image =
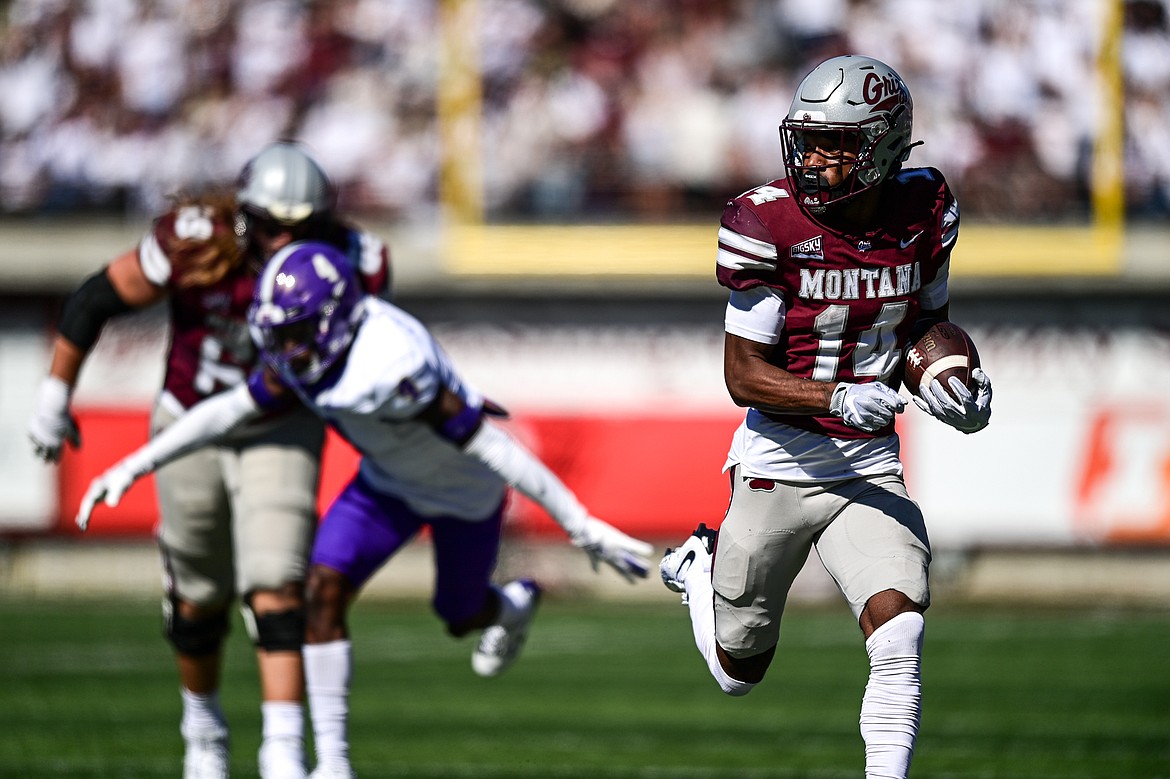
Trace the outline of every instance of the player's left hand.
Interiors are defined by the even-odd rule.
[[[122,461],[116,464],[104,473],[92,481],[81,502],[75,521],[76,525],[82,532],[86,531],[91,514],[99,501],[104,501],[107,506],[116,507],[125,493],[135,481],[137,477],[131,468]]]
[[[594,517],[588,517],[579,531],[572,536],[573,545],[585,551],[589,556],[594,571],[599,570],[599,564],[603,562],[611,566],[628,581],[632,583],[635,576],[643,579],[647,576],[650,565],[648,557],[654,549],[650,544],[629,536],[605,522]]]
[[[929,386],[921,388],[919,395],[913,397],[914,402],[924,411],[966,434],[977,432],[988,425],[991,413],[992,388],[990,379],[982,369],[974,368],[970,375],[975,384],[974,394],[955,376],[949,380],[950,393],[939,380],[935,378]]]

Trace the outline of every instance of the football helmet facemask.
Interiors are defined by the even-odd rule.
[[[249,327],[262,359],[281,376],[310,384],[320,379],[348,350],[362,315],[362,291],[352,268],[340,251],[331,245],[318,242],[298,242],[281,249],[268,263],[257,283],[252,304],[248,313]]]
[[[815,214],[823,213],[826,206],[850,199],[876,186],[897,172],[915,144],[911,143],[913,105],[909,91],[901,77],[886,64],[866,56],[846,55],[826,60],[809,73],[798,86],[787,117],[781,122],[780,131],[787,176],[801,206]],[[840,158],[813,164],[805,154],[818,148],[839,152],[856,152],[856,160]],[[839,182],[832,185],[824,179],[827,168],[850,164],[852,168]]]

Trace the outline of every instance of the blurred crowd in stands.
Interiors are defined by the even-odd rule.
[[[906,78],[916,102],[914,164],[943,168],[970,219],[1052,221],[1084,219],[1090,210],[1091,161],[1104,107],[1098,64],[1109,0],[815,0],[462,0],[474,4],[477,53],[482,75],[481,135],[487,216],[496,220],[710,220],[728,196],[782,175],[777,127],[800,77],[818,61],[843,52],[865,53],[888,62]],[[145,214],[161,208],[174,190],[229,180],[261,145],[279,136],[303,140],[338,183],[346,210],[392,219],[434,216],[438,201],[440,147],[435,96],[442,63],[439,29],[443,4],[435,0],[7,0],[0,43],[0,210],[8,214]],[[1170,0],[1126,0],[1123,40],[1126,204],[1131,218],[1163,219],[1170,214]]]

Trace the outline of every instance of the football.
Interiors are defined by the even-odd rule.
[[[917,395],[921,386],[930,384],[933,379],[938,379],[947,387],[951,377],[958,377],[966,386],[971,387],[971,370],[980,366],[979,356],[975,345],[968,333],[951,321],[935,322],[916,342],[907,347],[904,352],[903,375],[904,384],[912,394]]]

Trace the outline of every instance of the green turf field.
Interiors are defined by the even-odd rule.
[[[856,718],[867,669],[861,639],[844,608],[793,610],[786,619],[784,639],[769,678],[746,699],[726,699],[707,675],[691,642],[685,610],[670,603],[629,605],[577,601],[555,596],[547,598],[522,662],[495,681],[476,678],[469,668],[470,641],[450,641],[422,605],[362,602],[353,614],[357,662],[351,731],[355,766],[361,777],[488,778],[861,777],[863,755]],[[1170,776],[1170,614],[1105,610],[1082,615],[1022,608],[945,609],[933,608],[927,628],[924,713],[914,777],[1011,777],[1145,779]],[[181,754],[177,681],[154,604],[145,601],[31,602],[0,599],[0,777],[178,777]],[[255,776],[259,721],[254,667],[238,619],[231,640],[224,703],[234,729],[235,777]]]

